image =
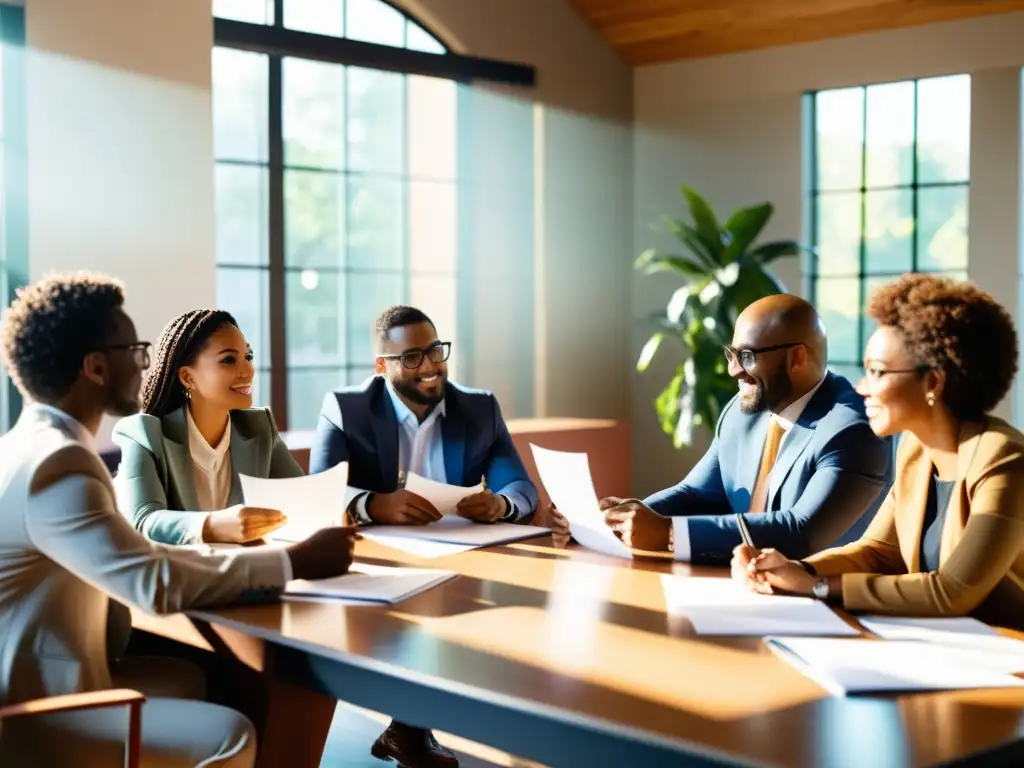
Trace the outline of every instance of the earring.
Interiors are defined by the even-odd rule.
[[[192,392],[190,388],[186,388],[185,391],[185,396],[187,400],[191,400],[192,398]]]
[[[926,400],[929,407],[934,407],[936,401],[934,393],[927,393]]]

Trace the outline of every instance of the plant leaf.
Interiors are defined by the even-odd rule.
[[[634,264],[634,269],[643,271],[648,275],[664,271],[672,271],[680,273],[687,277],[694,279],[705,279],[708,271],[700,264],[686,257],[661,253],[652,248],[641,253]]]
[[[641,351],[636,367],[638,372],[642,373],[646,371],[657,351],[664,337],[663,332],[659,332],[652,335],[645,344]]]
[[[771,217],[774,209],[771,203],[766,202],[759,205],[741,208],[733,213],[724,225],[724,229],[730,236],[730,240],[723,254],[723,263],[727,265],[732,263],[742,256],[757,238]]]
[[[720,266],[724,265],[722,260],[724,248],[722,233],[715,215],[707,201],[693,189],[685,185],[681,185],[681,191],[688,204],[695,226],[696,231],[706,246],[716,265]]]
[[[795,256],[804,253],[812,256],[816,255],[814,249],[792,240],[780,240],[762,244],[751,250],[745,255],[744,260],[750,262],[755,261],[761,264],[766,264],[780,257]]]
[[[666,217],[662,220],[666,230],[682,242],[693,254],[697,262],[704,266],[707,272],[712,272],[720,266],[717,257],[713,255],[712,251],[695,228],[679,220]]]

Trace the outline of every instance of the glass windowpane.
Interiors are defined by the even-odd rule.
[[[912,237],[915,224],[913,216],[913,192],[910,188],[887,191],[870,191],[866,193],[865,208],[865,273],[891,273],[909,271],[912,267]]]
[[[268,170],[262,167],[244,166],[217,163],[215,167],[216,245],[216,258],[218,265],[234,264],[258,266],[267,265],[269,258],[269,247]]]
[[[346,383],[345,371],[341,368],[327,368],[325,369],[309,369],[289,370],[287,376],[289,425],[289,430],[310,430],[316,428],[319,413],[326,394]]]
[[[346,273],[321,271],[314,269],[286,271],[286,335],[288,366],[293,367],[324,365],[343,365],[345,361],[345,295]]]
[[[399,273],[362,274],[354,273],[348,276],[348,290],[346,306],[348,311],[348,362],[353,365],[372,364],[375,359],[372,342],[372,330],[374,322],[381,312],[389,306],[405,302],[404,281],[403,275]]]
[[[914,119],[914,82],[910,81],[867,87],[866,187],[908,185],[913,181]]]
[[[425,312],[435,324],[439,338],[452,343],[452,349],[448,362],[449,376],[455,378],[459,356],[459,347],[456,335],[458,331],[457,314],[457,279],[455,274],[443,275],[425,275],[412,273],[409,282],[409,303]]]
[[[230,268],[218,267],[217,272],[217,306],[231,313],[238,323],[240,329],[253,350],[254,364],[257,368],[270,366],[269,327],[269,291],[268,270],[253,268]]]
[[[287,165],[339,170],[343,169],[345,164],[344,117],[344,93],[345,81],[344,66],[293,58],[285,58],[282,64],[283,92],[282,114],[284,147],[284,160]]]
[[[213,17],[258,24],[272,24],[274,19],[274,0],[213,0]],[[287,0],[288,5],[295,0]]]
[[[266,55],[217,47],[213,49],[212,68],[212,95],[214,126],[214,152],[216,158],[257,162],[266,162],[268,158],[268,120],[269,80],[268,59]]]
[[[284,4],[283,15],[284,25],[288,28],[328,36],[343,37],[345,32],[343,15],[344,5],[344,0],[283,0]]]
[[[355,175],[348,178],[348,263],[351,268],[383,270],[401,268],[404,260],[404,183],[397,181]]]
[[[455,272],[457,252],[456,225],[457,196],[455,183],[413,182],[409,183],[409,262],[411,270],[433,272]]]
[[[406,21],[406,47],[411,50],[415,50],[424,52],[442,54],[446,52],[445,46],[428,32],[418,25],[410,21]]]
[[[920,183],[966,181],[969,177],[970,147],[971,80],[969,75],[958,75],[918,81],[918,179]]]
[[[824,193],[817,196],[815,201],[816,215],[817,272],[821,275],[857,275],[860,270],[860,251],[862,207],[860,192],[852,193]]]
[[[258,369],[255,373],[253,384],[253,405],[256,407],[271,407],[271,396],[270,373],[268,369]],[[278,424],[279,429],[282,426]]]
[[[917,268],[921,271],[945,271],[966,269],[968,262],[968,186],[921,188],[918,192],[918,259]]]
[[[858,347],[858,320],[860,312],[859,278],[821,278],[816,281],[816,307],[826,328],[829,360],[854,361],[861,359],[862,352]]]
[[[817,189],[822,190],[856,190],[862,186],[862,167],[864,104],[864,88],[851,88],[821,92],[815,96],[815,118],[817,165]]]
[[[285,262],[287,267],[321,267],[340,268],[345,266],[345,195],[346,181],[344,175],[332,173],[286,170],[284,182],[285,206]]]
[[[346,0],[346,36],[351,39],[401,48],[405,43],[405,17],[395,8],[378,0]]]
[[[404,137],[405,117],[405,98],[404,75],[355,67],[347,67],[348,99],[347,133],[348,145],[348,167],[352,170],[399,174],[405,167]]]
[[[457,85],[454,81],[420,76],[408,76],[408,99],[409,121],[408,131],[409,175],[415,178],[427,178],[441,180],[454,180],[456,176],[457,118]]]
[[[353,367],[348,372],[348,385],[361,385],[368,379],[375,375],[375,367]]]

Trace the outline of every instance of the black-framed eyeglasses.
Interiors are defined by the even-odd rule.
[[[866,379],[876,382],[888,375],[895,374],[911,373],[920,375],[932,369],[930,365],[919,365],[915,367],[895,369],[896,368],[884,368],[872,365],[865,365],[863,370]]]
[[[384,355],[378,355],[379,358],[387,360],[401,360],[403,367],[407,369],[418,369],[426,357],[435,364],[447,361],[450,355],[451,347],[451,342],[442,342],[438,341],[425,349],[409,349],[400,354]]]
[[[756,365],[756,356],[761,353],[790,348],[803,345],[803,342],[795,342],[793,343],[781,344],[755,348],[746,348],[738,349],[728,346],[723,347],[727,361],[730,365],[738,360],[739,363],[744,370],[749,371]]]
[[[98,348],[102,351],[130,351],[134,356],[136,361],[142,370],[147,370],[151,363],[150,351],[152,346],[151,342],[141,341],[130,344],[112,345],[104,345]]]

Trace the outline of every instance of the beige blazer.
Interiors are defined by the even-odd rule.
[[[958,474],[948,507],[940,544],[940,568],[934,572],[920,572],[920,547],[933,466],[925,448],[912,434],[902,436],[897,458],[896,479],[885,501],[862,538],[848,545],[824,551],[806,560],[823,576],[842,575],[842,603],[847,610],[910,616],[959,616],[971,614],[987,622],[1005,627],[1024,627],[1024,435],[1000,419],[990,417],[984,422],[967,422],[960,429],[958,457]]]
[[[163,547],[146,540],[117,510],[109,473],[96,453],[79,442],[59,415],[28,405],[15,427],[0,439],[0,703],[10,703],[38,697],[105,688],[111,685],[106,656],[108,596],[154,613],[167,613],[195,607],[272,599],[284,584],[284,564],[279,550],[265,549],[227,553]]]

